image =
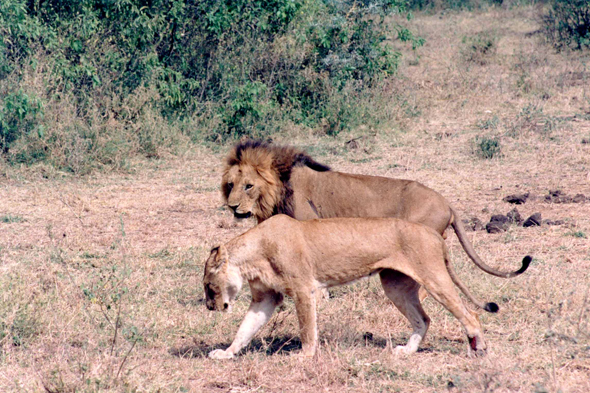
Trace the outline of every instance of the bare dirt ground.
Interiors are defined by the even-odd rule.
[[[335,139],[299,133],[275,139],[306,148],[312,156],[340,171],[415,179],[442,193],[465,218],[477,217],[486,224],[492,214],[505,214],[515,207],[501,200],[507,195],[528,192],[533,196],[517,208],[524,218],[540,211],[543,219],[562,220],[562,224],[524,228],[513,224],[503,233],[469,232],[476,249],[489,264],[504,269],[515,268],[526,253],[536,258],[526,274],[511,280],[494,278],[473,267],[451,232],[447,240],[457,272],[477,297],[500,304],[500,313],[480,315],[490,350],[485,358],[468,358],[465,338],[458,322],[430,297],[424,303],[433,323],[420,351],[412,356],[395,356],[390,349],[408,339],[410,326],[387,300],[375,279],[332,290],[332,298],[319,304],[320,352],[314,360],[300,362],[291,355],[300,349],[293,305],[288,301],[237,360],[215,361],[205,358],[209,350],[229,345],[249,304],[248,290],[243,290],[231,315],[206,311],[201,284],[203,263],[212,245],[226,241],[255,224],[250,221],[235,222],[223,207],[219,189],[221,161],[228,147],[215,151],[197,146],[180,157],[136,163],[134,173],[43,179],[37,172],[2,166],[0,173],[0,391],[80,391],[243,392],[392,391],[415,392],[455,391],[460,392],[590,392],[590,203],[546,203],[549,191],[590,196],[590,54],[555,53],[540,41],[534,8],[420,16],[411,23],[428,40],[416,65],[410,54],[391,88],[408,99],[407,115],[402,118],[405,132],[393,130],[375,135],[366,130],[354,130]],[[470,49],[464,38],[479,33],[494,37],[496,51],[475,61],[464,52]],[[479,158],[476,137],[498,139],[502,151],[491,159]],[[363,135],[356,148],[348,148],[345,141]]]

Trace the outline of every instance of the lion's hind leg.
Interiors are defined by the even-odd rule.
[[[395,350],[398,353],[410,354],[416,352],[421,342],[426,334],[430,323],[430,319],[422,308],[419,297],[419,293],[420,285],[410,277],[395,270],[385,269],[380,272],[380,277],[383,288],[387,296],[407,319],[411,324],[413,328],[413,333],[405,346],[397,346]]]

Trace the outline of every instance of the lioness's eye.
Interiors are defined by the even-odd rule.
[[[252,188],[254,186],[251,184],[246,184],[245,186],[245,190],[248,190]]]
[[[205,288],[206,294],[206,296],[210,299],[214,299],[216,294],[214,290],[208,285],[207,284]]]

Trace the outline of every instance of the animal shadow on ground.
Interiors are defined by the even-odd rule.
[[[267,337],[263,339],[255,339],[240,353],[255,352],[259,352],[269,356],[277,354],[287,354],[301,350],[302,345],[300,339],[296,336],[280,336],[276,337]],[[214,343],[208,343],[202,340],[194,339],[193,344],[170,348],[169,353],[173,356],[184,358],[203,358],[208,356],[208,353],[216,349],[224,349],[230,346],[232,342]],[[388,346],[388,340],[383,337],[375,337],[371,332],[364,332],[360,340],[347,344],[386,349]],[[432,348],[427,347],[421,348],[417,352],[433,352]],[[324,345],[331,345],[332,339],[322,340]],[[394,348],[398,344],[403,346],[403,340],[399,340],[399,343],[393,343]],[[443,340],[448,342],[462,340]],[[344,339],[345,346],[348,340]]]
[[[239,353],[256,352],[262,352],[267,355],[284,354],[300,350],[302,346],[299,338],[294,336],[282,336],[278,337],[268,337],[264,339],[253,339],[249,345]],[[174,356],[186,358],[194,358],[207,357],[208,353],[215,349],[224,349],[230,346],[232,342],[218,343],[207,343],[201,340],[194,339],[194,344],[171,348],[168,352]]]
[[[362,341],[357,343],[366,347],[371,347],[380,348],[384,350],[388,348],[392,349],[399,345],[405,345],[407,342],[407,338],[400,337],[396,338],[392,338],[390,343],[387,338],[383,337],[375,336],[370,332],[365,332],[362,336]],[[432,348],[427,344],[426,346],[418,348],[418,352],[433,352]],[[348,343],[354,346],[354,343],[350,342]]]

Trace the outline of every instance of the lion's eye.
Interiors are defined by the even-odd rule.
[[[254,186],[251,184],[246,184],[245,186],[245,190],[249,190]]]

